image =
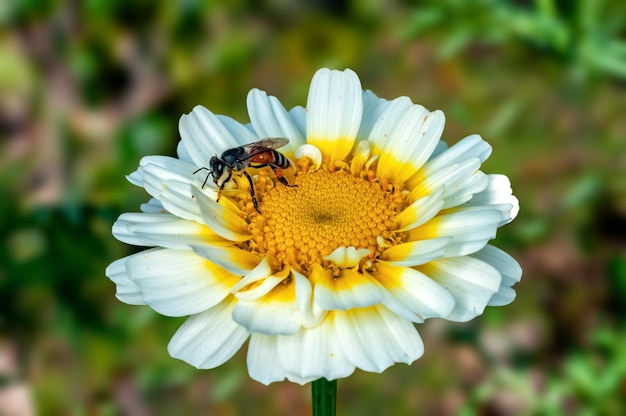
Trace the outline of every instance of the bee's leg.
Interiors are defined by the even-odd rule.
[[[289,187],[297,187],[297,185],[290,185],[284,176],[283,177],[282,169],[271,164],[269,165],[274,172],[276,176],[276,177],[280,182]]]
[[[216,202],[220,202],[219,201],[221,193],[224,188],[226,183],[229,182],[232,176],[232,171],[230,171],[228,176],[227,177],[222,183],[219,188],[217,196]],[[205,182],[206,184],[206,179]],[[207,178],[208,180],[208,177]]]
[[[258,206],[258,202],[256,198],[252,179],[249,174],[245,171],[243,171],[243,173],[246,177],[248,180],[250,187],[250,193],[255,210],[260,214],[261,213],[259,210]]]

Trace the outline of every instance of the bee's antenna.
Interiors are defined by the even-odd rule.
[[[209,172],[206,177],[204,181],[201,189],[203,189],[205,186],[210,176],[214,176],[214,172],[208,168],[204,167],[200,167],[200,168],[193,172],[192,174],[194,175],[199,172],[203,170],[208,170]]]

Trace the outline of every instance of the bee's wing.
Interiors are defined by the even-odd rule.
[[[275,137],[277,138],[266,138],[258,141],[243,145],[240,148],[244,151],[246,159],[252,157],[269,149],[276,149],[284,146],[289,143],[289,139],[285,138]]]

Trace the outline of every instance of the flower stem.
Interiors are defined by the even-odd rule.
[[[325,378],[321,378],[312,382],[312,401],[313,407],[312,416],[334,416],[336,409],[336,402],[337,380],[329,381]]]

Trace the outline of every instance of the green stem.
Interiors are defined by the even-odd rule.
[[[321,378],[312,382],[312,403],[313,407],[312,412],[312,416],[335,416],[336,402],[337,380],[329,381],[324,378]]]

